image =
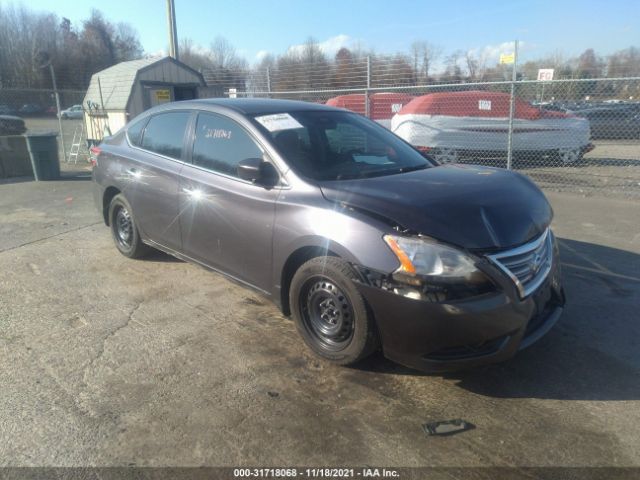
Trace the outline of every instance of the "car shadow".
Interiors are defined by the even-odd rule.
[[[144,261],[164,263],[183,263],[183,260],[179,259],[178,258],[157,249],[154,249],[142,258]]]
[[[564,284],[567,295],[567,304],[562,320],[548,335],[535,344],[504,363],[460,372],[444,374],[444,378],[452,380],[460,387],[479,395],[501,398],[531,398],[573,400],[640,400],[640,322],[634,321],[638,318],[637,309],[640,304],[640,254],[585,242],[566,239],[560,239]],[[418,376],[429,374],[403,367],[383,358],[380,353],[362,362],[354,368],[374,372]]]
[[[513,159],[513,170],[531,170],[555,168],[570,168],[578,171],[587,168],[618,167],[628,165],[639,160],[624,157],[620,158],[597,156],[589,156],[575,162],[567,164],[555,158],[545,158],[538,156],[525,157],[517,157]],[[460,159],[458,163],[469,165],[474,165],[503,168],[507,167],[507,158],[494,158],[470,157]]]
[[[72,181],[92,181],[92,176],[91,172],[83,171],[67,171],[65,172],[61,172],[60,177],[55,180]]]
[[[0,185],[14,184],[19,183],[33,182],[34,180],[33,176],[20,176],[16,177],[0,177]]]

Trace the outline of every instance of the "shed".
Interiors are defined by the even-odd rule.
[[[94,74],[83,101],[85,126],[89,143],[101,140],[107,130],[114,133],[125,125],[128,121],[149,108],[167,102],[198,98],[200,89],[206,86],[202,75],[185,64],[171,57],[156,57],[122,62]]]

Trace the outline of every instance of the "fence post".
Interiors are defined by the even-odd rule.
[[[366,56],[367,64],[367,70],[366,88],[364,96],[365,110],[365,116],[370,119],[370,112],[369,90],[371,87],[371,65],[370,56]]]
[[[513,128],[515,108],[515,85],[517,78],[517,68],[518,46],[518,40],[515,41],[514,58],[510,91],[510,103],[509,118],[508,135],[507,158],[507,168],[508,170],[512,169],[513,147]]]
[[[63,155],[62,161],[64,161],[66,157],[66,150],[64,140],[64,135],[62,123],[61,110],[61,106],[59,93],[57,87],[55,72],[51,61],[48,66],[49,66],[50,74],[52,79],[52,83],[56,105],[56,109],[58,120],[59,129],[61,146]]]
[[[270,71],[270,67],[267,66],[266,69],[266,73],[267,87],[268,97],[271,98],[271,84]]]

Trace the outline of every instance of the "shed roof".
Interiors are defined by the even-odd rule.
[[[165,59],[156,57],[129,61],[119,63],[92,75],[91,81],[83,102],[85,106],[87,101],[94,102],[99,105],[101,100],[98,84],[98,77],[100,80],[100,87],[102,91],[102,98],[104,102],[104,108],[108,110],[125,110],[127,105],[136,76],[139,70],[143,68]]]

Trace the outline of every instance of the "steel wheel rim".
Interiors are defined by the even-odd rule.
[[[560,155],[561,161],[565,164],[569,164],[573,163],[578,160],[579,156],[579,151],[576,149],[565,149],[567,150],[562,150],[560,151]]]
[[[121,206],[116,213],[115,219],[116,237],[119,244],[127,249],[131,248],[133,239],[133,225],[131,217],[127,209]]]
[[[458,155],[454,149],[445,148],[440,150],[436,156],[436,160],[440,163],[445,164],[453,163],[457,163],[458,159]]]
[[[353,308],[348,298],[340,288],[331,280],[325,277],[317,276],[311,278],[305,283],[301,292],[301,311],[305,329],[323,349],[331,351],[339,351],[349,344],[353,336],[354,330],[354,317]]]

